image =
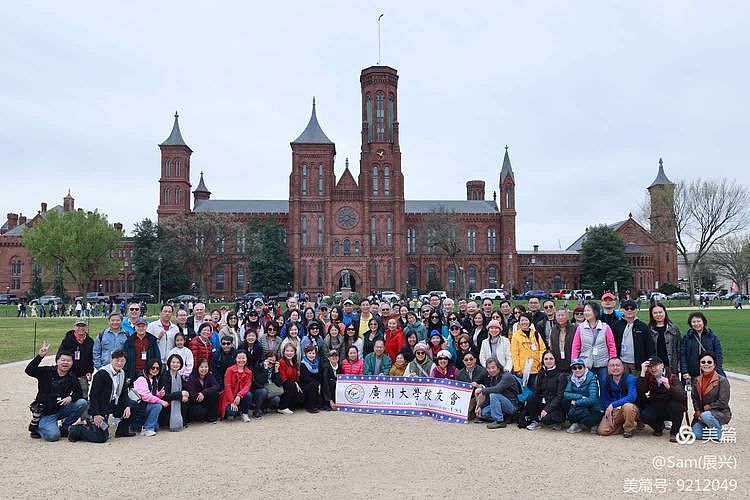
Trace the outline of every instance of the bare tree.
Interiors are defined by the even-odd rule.
[[[170,217],[166,222],[161,225],[169,245],[173,247],[178,257],[186,266],[188,270],[188,276],[192,276],[192,270],[197,271],[199,288],[202,295],[206,294],[206,280],[211,264],[217,265],[234,263],[244,257],[234,252],[230,252],[227,243],[231,242],[240,226],[231,215],[227,214],[198,212],[185,215],[178,215]]]
[[[748,224],[747,205],[750,198],[747,188],[738,184],[732,180],[723,179],[719,181],[696,179],[690,182],[680,181],[675,186],[673,200],[667,190],[661,191],[646,204],[649,213],[674,213],[677,250],[686,265],[691,304],[694,300],[694,284],[696,268],[719,241],[744,229]]]
[[[711,266],[722,276],[732,281],[737,285],[739,293],[748,293],[747,282],[750,277],[750,235],[745,234],[736,236],[731,235],[716,243],[715,250],[709,256]]]
[[[427,253],[443,252],[459,274],[460,262],[465,250],[461,240],[458,236],[460,225],[460,218],[455,212],[442,205],[425,216],[420,229],[418,241],[420,246],[426,249]],[[460,296],[465,296],[463,279],[457,276],[456,289]]]

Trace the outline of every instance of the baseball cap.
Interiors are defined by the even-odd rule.
[[[136,319],[133,324],[135,325],[142,324],[148,324],[147,320],[145,318],[141,317],[140,317]]]
[[[658,356],[654,355],[649,358],[648,361],[650,365],[656,365],[663,364],[663,363],[662,359]]]
[[[579,357],[580,358],[575,358],[571,360],[570,365],[572,367],[577,365],[581,366],[585,366],[585,364],[584,359]]]
[[[345,305],[349,304],[352,305],[354,304],[352,300],[351,299],[347,299],[342,303]]]
[[[620,306],[624,309],[628,307],[637,308],[637,305],[635,301],[631,299],[626,300],[622,301]]]
[[[584,311],[584,307],[582,306],[576,306],[573,311],[575,313],[583,313]]]
[[[606,300],[611,299],[609,300],[614,300],[616,299],[615,295],[610,292],[607,292],[602,295],[601,300]]]
[[[75,321],[74,326],[86,326],[88,325],[88,321],[84,318],[79,318]]]

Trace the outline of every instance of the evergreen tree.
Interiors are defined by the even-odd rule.
[[[163,234],[161,227],[147,218],[140,222],[136,223],[134,231],[134,244],[133,265],[135,273],[135,285],[137,291],[151,293],[158,297],[160,264],[159,259],[161,255],[161,287],[162,297],[186,293],[189,285],[185,272],[184,266],[177,257],[174,248]]]
[[[46,290],[43,284],[41,267],[35,263],[32,267],[32,271],[30,287],[29,291],[27,293],[27,299],[30,300],[38,298],[46,293]]]
[[[582,288],[590,289],[594,292],[595,296],[600,295],[606,290],[613,291],[615,280],[618,284],[618,290],[633,289],[633,272],[624,250],[626,245],[613,229],[604,225],[587,228],[586,239],[583,244],[580,254],[581,284]]]
[[[277,293],[286,289],[286,284],[293,281],[293,270],[282,228],[274,216],[262,219],[256,219],[249,222],[246,230],[247,250],[250,271],[251,289],[259,290],[268,295]]]

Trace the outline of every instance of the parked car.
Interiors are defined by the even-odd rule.
[[[255,291],[257,292],[249,292],[245,294],[238,296],[234,297],[235,302],[244,302],[248,301],[251,302],[258,298],[259,298],[265,302],[266,299],[264,293]]]
[[[553,299],[561,300],[564,299],[569,299],[570,297],[570,290],[565,289],[561,289],[555,291],[551,294]]]
[[[113,296],[112,295],[112,300],[116,302],[119,302],[123,300],[127,301],[131,300],[134,294],[132,293],[119,293]]]
[[[400,295],[397,293],[393,291],[382,291],[381,293],[380,291],[380,296],[381,300],[386,301],[392,304],[398,302],[399,299],[400,301]]]
[[[660,292],[653,292],[651,296],[652,300],[660,302],[666,300],[667,296],[664,294]]]
[[[738,294],[731,292],[729,292],[725,294],[720,296],[719,299],[722,300],[733,300],[736,296]]]
[[[688,292],[680,291],[671,294],[666,297],[670,300],[685,300],[689,299],[690,296]]]
[[[527,300],[531,298],[537,298],[541,300],[551,298],[550,294],[543,290],[530,290],[520,294],[517,294],[514,298],[517,300]]]
[[[188,294],[182,294],[168,300],[175,303],[184,302],[186,303],[191,301],[194,303],[199,302],[199,300],[196,296]]]
[[[144,292],[140,293],[134,293],[132,297],[134,301],[149,303],[154,303],[156,299],[154,295],[150,293],[147,293]]]
[[[470,294],[470,298],[473,300],[483,300],[487,298],[494,300],[502,300],[506,298],[505,290],[500,289],[484,289],[479,292],[475,292]]]
[[[59,296],[53,295],[44,295],[31,301],[32,304],[38,304],[47,306],[52,303],[62,304],[62,300]]]
[[[712,291],[704,291],[699,294],[697,294],[693,297],[697,300],[701,299],[702,298],[706,298],[709,300],[714,300],[718,299],[720,294],[718,292]]]
[[[0,294],[0,304],[18,304],[18,298],[16,295],[12,294]]]
[[[111,298],[107,295],[96,292],[87,292],[86,295],[86,302],[95,303],[100,303],[109,302]],[[83,302],[83,296],[78,296],[74,298],[74,301],[79,302]]]

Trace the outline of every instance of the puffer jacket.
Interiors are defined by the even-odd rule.
[[[701,353],[707,351],[712,352],[716,357],[716,370],[719,374],[724,375],[723,366],[723,354],[721,344],[717,336],[711,329],[707,328],[703,330],[699,337],[696,331],[690,328],[682,340],[680,355],[680,372],[683,374],[689,373],[692,377],[698,377],[700,374],[700,368],[699,361]]]
[[[538,373],[533,391],[540,399],[544,398],[545,403],[544,410],[548,413],[560,409],[563,401],[563,395],[567,381],[567,374],[563,372],[557,367],[550,370],[544,368]]]
[[[569,379],[564,392],[564,399],[571,401],[576,400],[576,406],[586,408],[590,408],[594,410],[602,410],[602,402],[599,393],[599,384],[596,375],[591,371],[587,371],[584,381],[579,388]]]

